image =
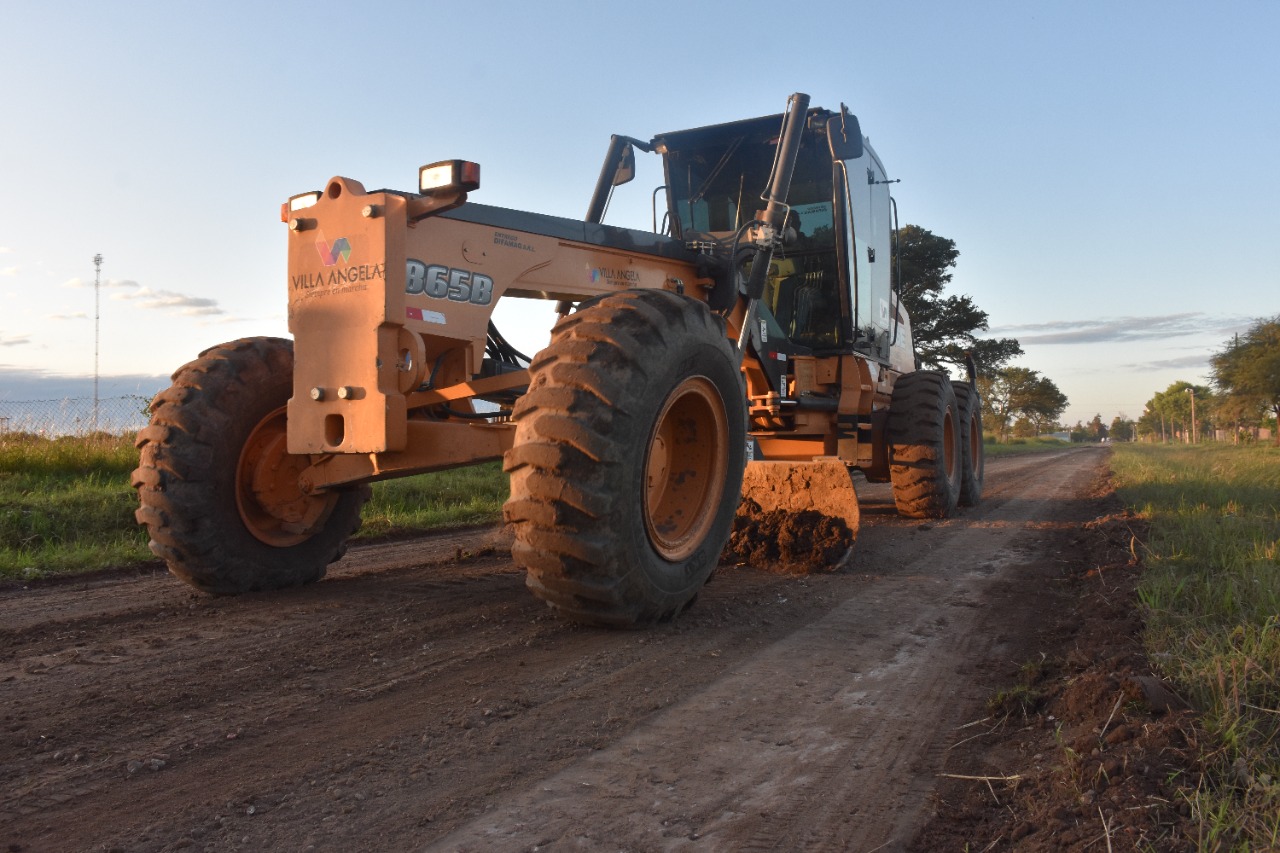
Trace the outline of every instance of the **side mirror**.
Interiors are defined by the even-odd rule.
[[[612,181],[612,186],[619,186],[634,180],[636,173],[636,164],[634,148],[631,144],[627,143],[620,154],[618,163]]]
[[[855,160],[861,158],[864,152],[863,138],[857,117],[850,113],[846,105],[842,103],[840,114],[829,118],[826,125],[828,140],[833,159],[838,160]]]
[[[599,174],[585,220],[591,223],[601,224],[613,188],[633,180],[636,174],[635,148],[639,147],[643,151],[650,152],[652,148],[639,140],[615,134],[611,136],[610,143]]]

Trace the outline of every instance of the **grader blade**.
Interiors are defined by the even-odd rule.
[[[759,568],[790,572],[833,571],[850,560],[859,524],[859,507],[849,468],[837,459],[811,462],[759,461],[748,463],[744,475],[742,496],[725,556],[728,560],[748,563]]]

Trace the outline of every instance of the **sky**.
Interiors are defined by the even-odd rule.
[[[98,346],[102,394],[151,394],[206,346],[250,335],[287,335],[284,200],[342,174],[374,187],[413,190],[420,164],[458,157],[483,164],[476,202],[579,218],[584,214],[611,133],[647,138],[661,132],[781,112],[790,92],[807,92],[816,107],[850,106],[893,179],[900,219],[956,241],[960,256],[948,294],[968,294],[990,317],[990,336],[1018,338],[1026,353],[1014,363],[1048,375],[1070,400],[1064,422],[1141,415],[1144,402],[1176,380],[1207,383],[1210,355],[1255,319],[1280,314],[1280,49],[1280,3],[1269,0],[1130,2],[753,2],[433,2],[121,3],[0,0],[4,126],[0,133],[0,402],[91,395],[95,336],[94,255],[102,254]],[[658,164],[642,161],[639,180],[617,191],[607,223],[648,229]],[[498,308],[502,333],[528,352],[546,342],[549,312],[523,302]]]

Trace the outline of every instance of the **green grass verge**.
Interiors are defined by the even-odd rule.
[[[31,578],[53,573],[77,572],[149,559],[145,536],[132,520],[137,499],[129,485],[129,475],[137,463],[137,454],[130,437],[99,435],[81,438],[49,439],[23,434],[0,437],[0,578]]]
[[[0,435],[0,579],[28,579],[132,564],[152,560],[145,532],[133,520],[138,501],[128,479],[138,460],[131,436],[94,435],[89,437],[49,439],[25,434]],[[365,509],[361,538],[498,521],[509,485],[497,462],[373,484],[373,497]]]
[[[1216,741],[1206,750],[1207,782],[1187,796],[1202,826],[1202,849],[1277,849],[1280,838],[1280,449],[1265,447],[1137,445],[1117,445],[1112,465],[1120,498],[1151,521],[1145,576],[1138,591],[1146,616],[1146,642],[1151,658],[1203,714],[1204,725]]]
[[[1059,439],[1044,437],[1034,438],[1015,438],[1002,443],[998,443],[988,440],[984,446],[986,456],[993,457],[1043,452],[1062,449],[1072,447],[1071,443]]]
[[[498,461],[455,469],[374,483],[372,498],[364,509],[362,529],[358,535],[365,538],[390,534],[499,522],[501,518],[501,508],[509,493],[509,480]]]

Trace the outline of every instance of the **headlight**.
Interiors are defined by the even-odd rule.
[[[467,192],[480,188],[480,167],[478,163],[460,160],[448,160],[420,167],[420,191],[424,196],[442,192]]]
[[[318,190],[292,196],[286,203],[281,205],[281,221],[286,222],[290,219],[290,214],[303,209],[309,208],[317,203],[321,194]]]

